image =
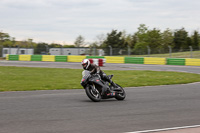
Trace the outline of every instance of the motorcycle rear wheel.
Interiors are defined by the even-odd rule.
[[[97,89],[93,89],[90,85],[89,87],[86,87],[85,90],[87,95],[92,101],[96,102],[100,102],[101,100],[101,95]]]

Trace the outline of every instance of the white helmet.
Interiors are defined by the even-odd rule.
[[[81,63],[83,67],[83,69],[87,70],[90,64],[90,61],[88,59],[84,59]]]

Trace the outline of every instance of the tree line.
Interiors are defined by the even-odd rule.
[[[128,47],[130,48],[132,53],[137,54],[141,54],[141,52],[146,52],[148,48],[151,49],[152,54],[153,53],[164,53],[169,52],[169,48],[170,48],[174,51],[178,52],[179,51],[186,51],[190,50],[190,46],[195,50],[200,50],[200,36],[198,32],[199,31],[195,31],[190,35],[184,28],[178,29],[173,31],[168,28],[162,32],[162,31],[156,28],[150,29],[144,24],[141,24],[138,28],[137,32],[133,34],[128,34],[127,35],[125,31],[122,31],[112,30],[111,33],[108,33],[106,38],[100,46],[102,47],[106,47],[110,46],[114,48],[119,48],[124,49]]]
[[[47,49],[52,48],[73,48],[76,46],[72,45],[63,45],[55,43],[47,44],[49,43],[41,42],[37,43],[32,40],[34,39],[29,39],[21,41],[16,41],[14,37],[12,37],[7,33],[0,32],[0,48],[2,47],[6,47],[19,48],[17,47],[24,48],[34,48],[34,54],[36,54],[47,53]]]
[[[50,48],[59,48],[64,47],[62,48],[87,47],[93,47],[98,48],[105,49],[110,47],[120,49],[130,49],[133,54],[140,54],[147,51],[147,48],[151,49],[151,52],[156,53],[163,53],[168,52],[170,47],[173,51],[188,51],[190,46],[191,47],[195,50],[200,50],[200,35],[196,29],[191,35],[190,35],[188,31],[184,30],[186,29],[184,28],[173,30],[169,29],[169,28],[163,31],[157,28],[150,29],[144,24],[140,24],[136,32],[132,34],[127,34],[126,31],[119,31],[114,29],[109,33],[105,35],[99,35],[96,37],[96,41],[89,43],[85,43],[85,38],[81,35],[79,35],[76,39],[75,38],[74,45],[64,45],[53,43],[49,44],[44,42],[38,43],[34,42],[33,39],[29,39],[22,41],[17,41],[7,33],[0,32],[0,46],[7,47],[31,47],[35,49],[35,54],[39,54],[43,51],[46,51],[47,47]]]
[[[108,32],[106,36],[102,35],[97,36],[97,40],[96,41],[89,44],[90,47],[94,47],[99,48],[107,50],[110,46],[111,47],[116,50],[113,52],[119,53],[120,50],[124,49],[128,49],[130,50],[132,54],[145,54],[147,51],[147,49],[151,49],[151,53],[168,53],[170,48],[174,52],[176,52],[189,51],[191,47],[194,50],[200,50],[200,35],[196,29],[190,36],[189,33],[184,28],[173,30],[172,30],[168,28],[162,32],[160,29],[156,28],[150,29],[144,24],[140,24],[136,32],[132,34],[128,34],[124,31],[112,30],[109,34]],[[84,46],[88,43],[85,43],[85,39],[83,36],[79,35],[76,39],[75,43],[74,43],[76,47],[79,47]]]

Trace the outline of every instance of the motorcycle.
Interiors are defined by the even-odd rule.
[[[108,81],[106,81],[102,80],[99,74],[90,74],[90,71],[86,70],[85,69],[82,73],[82,77],[81,84],[85,90],[86,94],[91,100],[95,102],[99,102],[103,99],[116,98],[118,100],[124,100],[126,96],[126,94],[124,90],[120,85],[116,84],[120,89],[117,89],[117,91],[114,91],[114,88],[111,84],[110,86]],[[114,75],[109,75],[107,76],[111,79],[113,76]]]

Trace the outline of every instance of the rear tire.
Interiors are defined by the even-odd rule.
[[[115,98],[118,100],[124,100],[126,96],[126,94],[124,90],[120,85],[116,84],[119,88],[120,86],[121,91],[117,91],[115,95]]]
[[[92,89],[92,87],[91,86],[87,86],[85,89],[87,95],[92,101],[96,102],[100,102],[101,100],[101,95],[97,89]]]

